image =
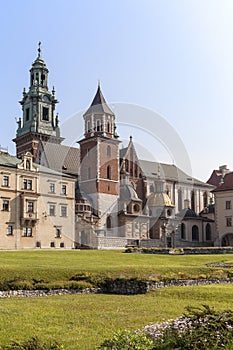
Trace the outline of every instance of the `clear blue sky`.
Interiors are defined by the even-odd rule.
[[[9,151],[14,154],[15,148],[11,140],[15,135],[16,126],[15,119],[21,116],[21,108],[18,102],[21,98],[23,87],[29,87],[29,69],[37,54],[37,42],[42,41],[42,55],[50,71],[49,86],[55,85],[56,95],[60,102],[57,108],[62,123],[75,113],[88,107],[96,90],[98,78],[100,79],[102,88],[107,101],[114,102],[132,103],[159,112],[178,133],[183,141],[191,160],[193,175],[203,180],[207,180],[213,168],[226,163],[233,170],[232,150],[233,146],[233,6],[232,0],[191,0],[187,1],[175,0],[146,0],[142,1],[134,0],[91,0],[81,1],[77,0],[23,1],[6,2],[2,0],[0,16],[1,70],[1,114],[0,145],[9,147]],[[81,118],[76,127],[78,136],[82,134],[83,122]],[[149,138],[144,137],[143,146],[150,148]],[[156,158],[162,161],[167,161],[162,157],[157,154]],[[135,135],[134,140],[141,143]]]

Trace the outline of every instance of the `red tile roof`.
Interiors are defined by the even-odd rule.
[[[224,176],[223,183],[219,184],[218,187],[212,192],[216,192],[229,190],[233,190],[233,172],[230,172],[228,173]]]

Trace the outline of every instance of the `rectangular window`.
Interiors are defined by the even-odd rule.
[[[51,193],[55,193],[55,184],[54,183],[50,183],[49,186],[49,192]]]
[[[66,185],[62,185],[61,192],[63,195],[66,195]]]
[[[49,215],[51,216],[55,216],[55,205],[49,205]]]
[[[231,227],[232,225],[232,217],[226,217],[226,225],[227,227]]]
[[[32,237],[32,228],[30,227],[23,227],[23,236],[26,237]]]
[[[60,238],[61,236],[61,230],[58,228],[56,228],[55,238],[56,236],[56,238]]]
[[[9,176],[3,176],[3,186],[5,187],[9,187]]]
[[[50,246],[51,248],[55,248],[55,242],[50,242]]]
[[[23,189],[32,190],[32,180],[30,180],[24,179],[23,182]]]
[[[46,121],[49,121],[49,108],[45,107],[43,107],[42,115],[42,119]]]
[[[5,211],[9,211],[9,200],[3,200],[2,206],[2,210]]]
[[[31,201],[29,201],[27,205],[28,212],[29,212],[33,213],[34,211],[34,203]]]
[[[227,201],[226,202],[226,209],[231,209],[231,201],[229,200]]]
[[[62,217],[66,217],[67,215],[67,206],[62,205],[61,208],[61,215]]]
[[[12,225],[8,225],[7,231],[7,235],[10,235],[8,236],[13,235],[13,226]]]

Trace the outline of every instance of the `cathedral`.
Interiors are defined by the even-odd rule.
[[[51,92],[48,86],[49,71],[41,54],[41,49],[39,44],[38,54],[30,70],[30,83],[28,91],[24,88],[21,101],[22,115],[17,122],[18,126],[14,140],[16,147],[16,157],[11,156],[17,172],[17,165],[26,164],[23,169],[30,178],[32,171],[39,177],[39,172],[43,173],[44,181],[40,191],[34,194],[34,199],[30,200],[31,193],[24,194],[20,192],[19,196],[27,198],[27,203],[32,202],[30,211],[37,219],[27,218],[27,207],[25,207],[26,219],[22,219],[22,209],[19,209],[19,219],[11,222],[7,216],[2,222],[5,232],[10,225],[15,235],[22,236],[24,231],[29,228],[31,243],[21,243],[16,247],[25,248],[79,248],[102,249],[119,249],[129,245],[154,247],[213,246],[217,241],[211,191],[214,187],[210,184],[199,181],[184,172],[173,164],[166,164],[140,159],[135,148],[132,135],[130,138],[127,147],[123,147],[117,132],[117,117],[106,102],[99,82],[94,98],[83,116],[83,137],[78,141],[79,147],[70,147],[63,145],[64,139],[61,134],[58,115],[55,110],[57,102],[54,86]],[[6,170],[8,163],[0,160],[1,174],[11,173],[11,169]],[[51,227],[43,228],[46,214],[47,221],[52,217]],[[38,198],[43,199],[43,208],[39,210]],[[0,157],[11,157],[1,152]],[[27,175],[22,174],[22,180]],[[8,248],[7,244],[1,248]],[[19,200],[19,206],[23,203]],[[29,163],[25,163],[28,158]]]

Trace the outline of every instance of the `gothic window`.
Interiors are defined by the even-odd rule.
[[[211,227],[209,223],[207,223],[206,228],[205,232],[206,230],[206,240],[209,241],[211,240]]]
[[[49,108],[45,107],[43,107],[42,114],[42,119],[45,121],[49,121]]]
[[[90,121],[88,119],[86,126],[87,133],[88,132],[90,132]]]
[[[127,173],[129,170],[129,163],[128,159],[125,159],[125,167]]]
[[[204,192],[203,197],[203,204],[204,208],[206,208],[208,204],[208,197],[207,192]]]
[[[107,179],[111,179],[111,168],[109,164],[107,167]]]
[[[108,216],[106,222],[107,228],[110,229],[112,228],[112,221],[110,216]]]
[[[28,121],[29,121],[29,117],[30,109],[28,108],[26,108],[26,113],[25,120]]]
[[[110,158],[111,156],[111,148],[108,144],[107,149],[107,157]]]
[[[178,211],[181,211],[183,209],[182,206],[183,208],[182,203],[182,191],[180,188],[178,191]]]
[[[100,130],[100,120],[97,120],[96,123],[96,131],[99,132]]]
[[[181,239],[185,240],[186,238],[186,228],[184,223],[182,223],[181,226]]]
[[[194,212],[195,210],[195,193],[193,190],[191,193],[191,208]]]
[[[111,128],[109,120],[107,123],[107,132],[110,133],[111,132]]]
[[[194,225],[192,228],[192,241],[199,241],[199,230],[197,225]]]

